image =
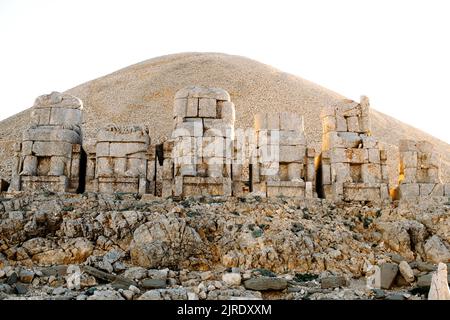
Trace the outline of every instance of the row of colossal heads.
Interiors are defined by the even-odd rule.
[[[82,138],[82,101],[76,97],[55,92],[39,97],[33,106],[30,126],[23,134],[23,140],[15,145],[15,162],[9,191],[36,190],[46,189],[57,192],[74,192],[129,193],[152,194],[165,197],[172,196],[209,195],[241,196],[250,193],[262,196],[323,197],[339,200],[378,200],[389,199],[389,178],[387,173],[386,152],[380,149],[377,141],[370,134],[369,102],[364,96],[360,102],[346,101],[339,105],[324,108],[321,115],[323,127],[322,151],[317,156],[314,148],[308,147],[304,131],[303,119],[299,114],[285,112],[255,115],[253,128],[236,129],[234,125],[236,114],[235,107],[225,89],[190,86],[177,91],[174,99],[173,116],[174,127],[170,138],[162,144],[152,146],[148,130],[141,126],[122,126],[110,125],[99,130],[95,140],[90,142]],[[439,180],[439,158],[427,142],[403,142],[400,146],[400,182],[399,195],[406,197],[424,195],[444,195],[449,191]]]

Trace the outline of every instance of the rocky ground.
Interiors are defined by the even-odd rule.
[[[108,195],[86,194],[53,194],[45,192],[32,194],[4,194],[0,204],[0,299],[278,299],[426,299],[432,275],[439,261],[450,263],[450,198],[434,198],[381,204],[361,203],[345,203],[335,204],[323,199],[298,200],[285,198],[263,199],[257,197],[233,198],[208,197],[192,198],[179,201],[122,194]]]

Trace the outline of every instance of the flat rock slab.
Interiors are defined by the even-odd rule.
[[[287,280],[282,278],[268,277],[259,277],[257,278],[253,278],[249,279],[244,282],[244,286],[246,289],[258,291],[265,291],[274,290],[279,291],[283,290],[287,288]]]
[[[95,277],[96,278],[101,279],[105,281],[111,282],[111,284],[114,288],[127,290],[131,285],[136,286],[138,285],[133,281],[123,277],[107,273],[90,266],[83,266],[83,270],[87,273]]]
[[[430,273],[418,277],[417,283],[417,287],[430,287],[431,283],[432,275],[432,273]],[[448,283],[450,283],[450,274],[448,274],[447,277]]]
[[[331,276],[321,279],[321,288],[324,289],[334,288],[341,287],[345,287],[347,284],[346,278],[342,276]]]
[[[144,279],[143,281],[142,279],[141,286],[145,289],[153,289],[166,288],[167,286],[166,280],[164,279]]]
[[[381,288],[384,289],[389,289],[392,285],[397,274],[399,269],[398,265],[393,263],[384,263],[380,266],[381,276]]]

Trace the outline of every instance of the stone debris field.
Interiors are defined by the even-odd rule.
[[[322,130],[321,148],[310,142],[302,114],[294,112],[258,112],[253,115],[253,126],[236,126],[239,109],[225,89],[194,84],[180,88],[173,97],[171,134],[166,140],[151,136],[152,129],[142,123],[110,124],[98,128],[94,137],[85,133],[83,127],[85,112],[82,99],[67,93],[54,92],[37,98],[30,114],[29,124],[15,143],[11,155],[11,175],[0,180],[0,299],[155,300],[180,299],[386,299],[391,300],[450,299],[448,284],[450,261],[450,183],[441,177],[442,154],[427,140],[399,139],[397,158],[372,135],[372,114],[368,97],[362,96],[359,102],[342,98],[323,106],[320,115]],[[396,161],[398,169],[394,178],[387,165]]]

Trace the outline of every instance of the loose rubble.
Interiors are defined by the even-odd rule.
[[[450,231],[448,223],[450,204],[447,198],[428,200],[401,200],[388,207],[367,203],[335,203],[324,199],[262,198],[252,196],[237,198],[209,197],[193,197],[180,200],[167,199],[137,200],[133,194],[119,196],[93,193],[77,194],[51,194],[43,193],[21,193],[0,201],[0,299],[74,299],[85,300],[108,299],[126,300],[145,299],[356,299],[427,299],[430,288],[443,281],[432,282],[432,274],[437,270],[436,259],[449,264],[445,250],[433,250],[436,254],[428,254],[439,238],[437,248],[448,247]],[[391,231],[390,223],[397,230],[411,230],[404,234]]]

